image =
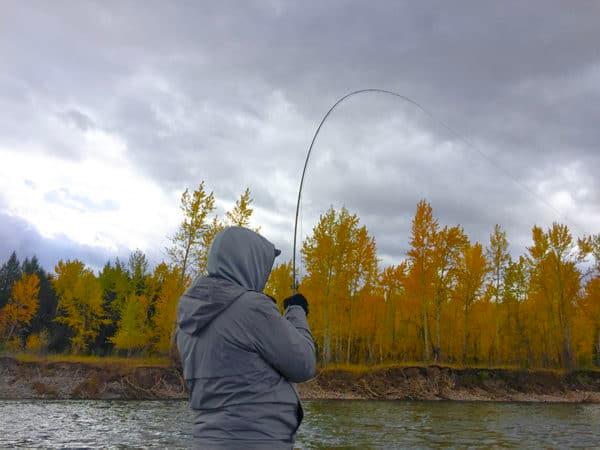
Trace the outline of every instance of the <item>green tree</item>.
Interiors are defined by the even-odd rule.
[[[136,295],[140,295],[146,290],[146,280],[148,273],[149,264],[146,256],[141,250],[137,249],[132,253],[130,254],[128,262],[128,269],[133,291]]]
[[[0,268],[0,308],[2,308],[9,300],[11,293],[11,289],[15,282],[21,278],[21,270],[20,263],[14,251],[13,251],[8,260]]]
[[[94,345],[94,350],[105,354],[110,352],[114,346],[110,338],[117,332],[117,325],[123,311],[129,295],[137,290],[131,281],[129,272],[123,263],[117,258],[114,264],[107,262],[98,276],[98,280],[101,286],[102,291],[103,307],[108,320],[100,329]]]

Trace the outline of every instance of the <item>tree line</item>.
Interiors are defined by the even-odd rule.
[[[305,272],[298,289],[310,299],[309,319],[321,363],[375,364],[393,362],[455,363],[469,365],[572,368],[600,366],[600,234],[575,239],[566,225],[555,223],[546,230],[534,225],[526,253],[515,258],[510,252],[506,232],[496,224],[487,243],[472,242],[460,226],[441,225],[435,217],[431,206],[424,200],[418,203],[413,220],[407,255],[398,265],[383,266],[377,256],[376,241],[357,216],[344,208],[327,210],[300,246]],[[171,346],[178,299],[194,277],[206,272],[208,250],[215,235],[229,224],[250,227],[253,212],[251,193],[247,188],[230,211],[221,217],[217,214],[214,195],[201,183],[194,191],[184,191],[180,202],[183,218],[166,251],[168,258],[151,270],[146,256],[137,249],[126,263],[111,260],[96,274],[79,260],[58,261],[52,273],[46,273],[34,256],[20,263],[15,253],[0,268],[0,346],[10,351],[65,352],[80,354],[167,354]],[[290,294],[293,278],[291,261],[275,265],[265,291],[280,302]]]

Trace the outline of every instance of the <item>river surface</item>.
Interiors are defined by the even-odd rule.
[[[444,402],[368,401],[321,401],[304,401],[306,415],[298,436],[296,448],[305,449],[328,448],[406,448],[471,447],[500,448],[511,447],[534,448],[600,447],[600,405],[582,404],[552,404]],[[128,448],[133,447],[184,448],[190,445],[191,413],[185,401],[38,401],[0,401],[0,447],[77,447]]]

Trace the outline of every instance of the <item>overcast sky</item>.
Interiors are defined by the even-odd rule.
[[[269,1],[170,2],[4,1],[0,21],[0,259],[5,260],[13,249],[22,258],[36,254],[50,270],[59,258],[79,258],[96,268],[115,256],[125,257],[137,247],[145,251],[155,263],[164,257],[163,249],[180,220],[178,205],[180,193],[204,180],[224,212],[247,185],[256,198],[254,224],[290,258],[296,193],[305,153],[321,117],[337,98],[352,90],[372,87],[394,90],[419,102],[431,115],[395,98],[378,95],[353,96],[330,117],[316,144],[306,181],[302,214],[302,231],[307,234],[325,208],[345,205],[358,214],[376,238],[383,263],[399,262],[406,253],[411,218],[418,200],[427,198],[442,224],[461,224],[473,239],[486,241],[495,222],[507,229],[513,253],[525,251],[532,224],[568,223],[577,234],[600,232],[600,2],[533,1],[523,2]]]

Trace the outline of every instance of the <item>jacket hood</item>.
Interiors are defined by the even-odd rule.
[[[242,227],[230,227],[218,233],[215,237],[208,254],[208,270],[209,276],[222,278],[252,291],[262,292],[270,273],[276,256],[279,252],[270,241],[253,231]]]
[[[270,274],[275,258],[279,251],[266,239],[253,231],[240,227],[229,227],[216,235],[209,251],[208,260],[208,268],[209,276],[196,278],[190,287],[179,300],[177,311],[177,320],[179,328],[187,334],[195,334],[204,328],[244,293],[248,291],[262,291]]]

